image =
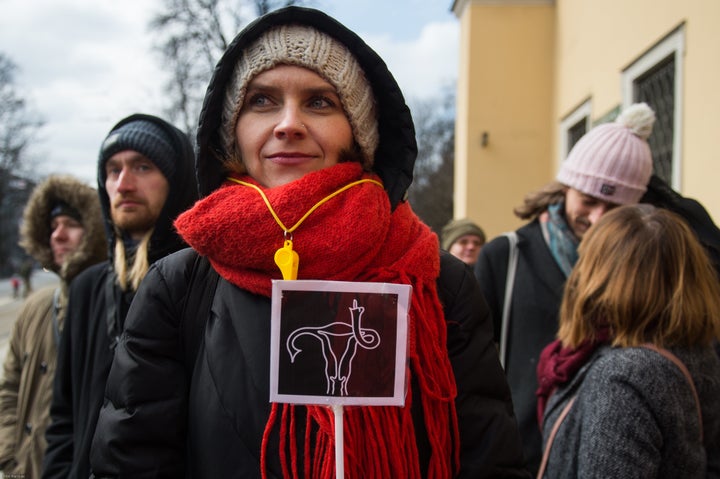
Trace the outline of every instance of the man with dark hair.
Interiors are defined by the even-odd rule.
[[[70,291],[66,326],[60,344],[51,415],[52,423],[47,431],[48,448],[43,471],[44,478],[90,477],[89,450],[103,396],[108,372],[117,342],[123,329],[124,320],[135,292],[153,262],[185,246],[172,227],[173,220],[194,203],[198,196],[194,176],[194,156],[188,136],[162,119],[150,115],[134,114],[115,125],[101,145],[98,166],[98,189],[108,243],[109,261],[89,269],[77,278]]]

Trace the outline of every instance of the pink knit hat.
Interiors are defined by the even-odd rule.
[[[650,135],[655,119],[655,113],[646,103],[629,105],[613,123],[605,123],[594,128],[578,141],[562,164],[556,178],[561,183],[588,195],[611,203],[624,205],[638,203],[647,188],[652,172],[652,155],[647,140]]]

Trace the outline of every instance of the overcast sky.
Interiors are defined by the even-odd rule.
[[[161,0],[0,0],[0,50],[19,66],[17,82],[29,105],[46,121],[32,154],[38,158],[38,174],[71,173],[95,186],[96,162],[99,145],[111,127],[119,120],[132,113],[141,112],[163,116],[162,88],[166,79],[159,67],[159,58],[151,51],[155,38],[148,28],[148,20],[162,5]],[[435,96],[441,87],[455,81],[457,77],[458,21],[450,10],[451,0],[315,0],[314,6],[327,12],[356,32],[384,58],[409,101]]]

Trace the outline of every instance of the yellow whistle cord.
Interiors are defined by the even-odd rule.
[[[372,183],[382,187],[384,186],[379,181],[371,179],[363,179],[352,182],[342,187],[320,200],[307,211],[291,228],[287,228],[281,220],[273,208],[264,192],[256,185],[230,177],[227,178],[229,180],[241,185],[255,189],[261,196],[271,214],[284,233],[284,245],[276,251],[274,258],[283,275],[283,279],[288,280],[292,280],[297,279],[297,270],[299,262],[299,257],[296,251],[293,251],[292,234],[307,218],[314,211],[323,204],[339,194],[352,187],[364,183]]]

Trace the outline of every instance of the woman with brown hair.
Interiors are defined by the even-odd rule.
[[[558,339],[544,350],[538,368],[538,411],[543,427],[546,466],[542,466],[538,477],[668,477],[711,477],[720,472],[720,361],[711,344],[720,337],[720,284],[704,250],[684,221],[669,211],[642,204],[622,207],[605,214],[580,244],[578,263],[569,277],[562,301]]]

